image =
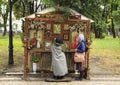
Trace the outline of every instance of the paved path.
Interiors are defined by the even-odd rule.
[[[11,81],[5,80],[7,81],[0,81],[0,85],[120,85],[120,81],[79,81],[65,82],[51,82],[37,81]]]
[[[120,85],[120,75],[91,75],[91,79],[90,80],[76,81],[75,81],[73,77],[71,82],[46,82],[44,81],[45,79],[46,78],[40,77],[41,76],[37,74],[38,76],[29,75],[28,80],[26,80],[26,81],[22,79],[22,73],[16,74],[18,73],[14,73],[14,76],[13,73],[7,73],[7,75],[1,76],[0,77],[0,85]]]
[[[21,77],[1,77],[0,80],[0,85],[120,85],[120,77],[115,78],[117,77],[111,77],[107,78],[109,77],[105,78],[99,77],[100,78],[96,77],[93,77],[89,80],[77,81],[73,80],[70,82],[45,82],[44,79],[40,79],[39,77],[39,79],[35,78],[28,78],[28,80],[26,81],[21,79]]]

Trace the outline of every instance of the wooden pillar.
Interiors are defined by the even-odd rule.
[[[86,74],[87,79],[90,79],[90,73],[89,60],[90,48],[90,20],[88,20],[87,23],[87,40],[88,50],[86,56],[87,56],[86,58],[87,62],[86,63],[87,67],[86,65],[87,69],[87,74],[86,72],[87,76]]]
[[[23,75],[23,79],[26,79],[27,78],[27,74],[29,69],[27,68],[28,64],[28,48],[27,50],[28,46],[28,43],[27,38],[24,38],[24,42],[23,40],[24,44],[24,68]]]

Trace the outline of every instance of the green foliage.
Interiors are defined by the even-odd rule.
[[[104,33],[102,33],[102,38],[105,38],[106,36],[106,34]]]
[[[0,23],[0,28],[3,27],[5,27],[3,26],[5,25]]]
[[[71,13],[71,9],[68,7],[56,7],[56,11],[50,12],[47,14],[54,14],[58,13],[62,15],[62,16],[59,17],[59,22],[63,22],[67,20],[68,20],[69,16]]]
[[[105,32],[106,30],[106,28],[108,28],[107,24],[103,22],[101,25],[102,25],[102,31]]]
[[[98,21],[100,22],[97,24],[98,29],[99,27],[101,31],[104,32],[106,31],[106,28],[108,28],[108,24],[104,23],[106,22],[102,22]]]
[[[118,11],[113,11],[112,16],[116,24],[119,24],[120,22],[120,10],[116,10]]]
[[[95,34],[93,33],[90,34],[90,38],[92,41],[95,37]]]
[[[70,8],[66,7],[61,8],[63,9],[65,13],[62,15],[64,19],[64,20],[68,20],[68,18],[71,13],[70,12]]]
[[[107,26],[110,27],[112,23],[110,18],[109,20],[108,18]]]
[[[13,10],[14,16],[15,14],[16,19],[20,19],[22,17],[28,16],[30,13],[30,2],[33,2],[35,0],[14,0]]]
[[[49,4],[50,6],[56,6],[57,2],[58,2],[58,0],[55,0],[55,2],[54,2],[54,0],[51,0],[51,1],[50,0],[43,0],[43,4]],[[56,4],[55,3],[56,3]]]
[[[120,1],[118,0],[40,0],[40,2],[43,2],[41,3],[49,5],[53,7],[59,6],[58,5],[58,4],[63,7],[64,11],[67,11],[63,14],[63,18],[66,20],[68,17],[67,17],[69,14],[69,9],[67,8],[71,8],[88,17],[94,20],[96,23],[100,23],[102,24],[100,24],[103,31],[104,33],[105,31],[105,29],[109,26],[111,26],[111,21],[106,27],[107,20],[109,23],[109,20],[108,19],[113,17],[113,18],[115,22],[115,23],[119,25],[120,17],[117,16],[120,16],[119,12],[120,6]],[[24,15],[26,16],[30,14],[30,2],[32,3],[34,1],[35,4],[37,0],[17,0],[13,0],[14,4],[13,7],[13,11],[16,17],[16,18],[20,18]],[[114,9],[116,9],[116,7],[119,7],[119,9],[117,9],[117,13],[115,12],[114,14]],[[40,6],[39,7],[41,6],[40,3],[36,3]],[[102,6],[100,5],[104,6],[104,9],[100,7]],[[111,17],[111,12],[113,12],[112,15]],[[106,22],[105,23],[101,23],[102,22]],[[112,7],[113,5],[113,9]],[[34,9],[33,11],[35,11]],[[35,9],[35,6],[34,7]]]
[[[37,63],[39,62],[39,58],[38,54],[36,54],[32,53],[32,62]]]

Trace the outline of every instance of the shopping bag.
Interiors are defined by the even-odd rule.
[[[79,53],[75,52],[74,57],[74,62],[84,62],[85,60],[85,52],[81,53]]]

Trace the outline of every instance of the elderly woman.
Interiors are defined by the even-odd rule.
[[[52,63],[54,78],[56,79],[60,79],[64,78],[64,77],[68,72],[68,68],[67,67],[65,54],[62,52],[62,43],[63,45],[62,37],[58,37],[56,38],[55,38],[54,42],[51,48],[52,52]]]
[[[85,55],[86,45],[84,44],[86,44],[84,40],[84,35],[83,34],[79,34],[78,38],[78,42],[76,50],[77,55],[78,54],[83,54],[84,59],[85,59]],[[78,80],[82,80],[84,76],[84,71],[83,62],[85,61],[80,61],[82,62],[76,62],[76,67],[77,69],[80,73],[79,77],[75,79]]]

